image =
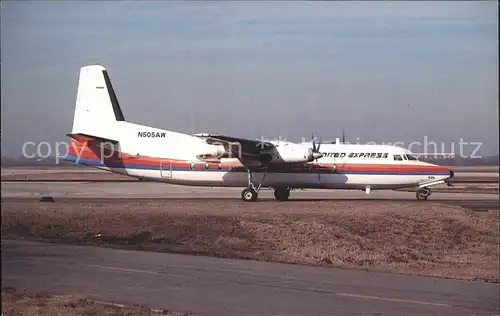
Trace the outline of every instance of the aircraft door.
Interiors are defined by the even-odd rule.
[[[172,167],[170,162],[166,161],[162,161],[160,164],[160,173],[161,177],[170,178],[172,178]]]

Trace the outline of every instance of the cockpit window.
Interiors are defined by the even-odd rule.
[[[406,154],[407,159],[410,160],[418,160],[417,157],[412,154]]]
[[[394,155],[393,158],[394,156],[394,160],[402,161],[403,159],[401,155]]]

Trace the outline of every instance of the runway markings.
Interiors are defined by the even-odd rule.
[[[125,305],[111,302],[107,302],[98,300],[93,300],[87,299],[87,301],[96,304],[100,304],[100,305],[116,307],[123,308],[125,307]]]
[[[347,293],[336,293],[337,296],[342,296],[358,298],[367,299],[380,300],[397,302],[406,303],[417,304],[426,305],[439,306],[448,307],[452,307],[451,305],[440,303],[430,302],[424,301],[420,301],[403,299],[389,298],[374,296],[370,296],[362,295]]]
[[[107,266],[98,265],[88,264],[80,264],[78,265],[88,267],[102,269],[119,271],[124,272],[131,272],[149,274],[158,275],[159,273],[155,271],[141,270],[132,269],[126,268],[113,267]]]
[[[89,264],[77,264],[77,265],[85,267],[95,268],[99,269],[115,271],[120,272],[127,272],[138,273],[154,275],[158,275],[169,276],[185,278],[198,279],[198,277],[184,275],[167,273],[154,271],[144,270],[125,268],[123,268],[108,266]]]

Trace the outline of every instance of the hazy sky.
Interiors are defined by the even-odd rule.
[[[313,132],[325,139],[335,139],[345,127],[348,140],[405,142],[430,140],[438,142],[482,141],[481,155],[498,154],[498,5],[497,1],[453,2],[270,2],[259,1],[213,2],[83,2],[1,1],[1,83],[2,87],[1,114],[2,155],[20,155],[23,142],[63,141],[71,130],[79,67],[98,62],[107,68],[126,119],[138,123],[187,133],[210,132],[253,138],[285,138],[296,142]]]

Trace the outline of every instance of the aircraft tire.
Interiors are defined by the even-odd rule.
[[[254,190],[251,188],[245,188],[242,192],[241,196],[243,201],[248,202],[254,202],[256,201],[258,197],[258,193]]]
[[[277,201],[284,201],[288,200],[290,195],[290,191],[289,189],[281,188],[275,188],[274,193],[274,195]]]
[[[427,191],[428,190],[421,189],[416,192],[416,196],[417,200],[427,200],[427,199],[429,195]]]

